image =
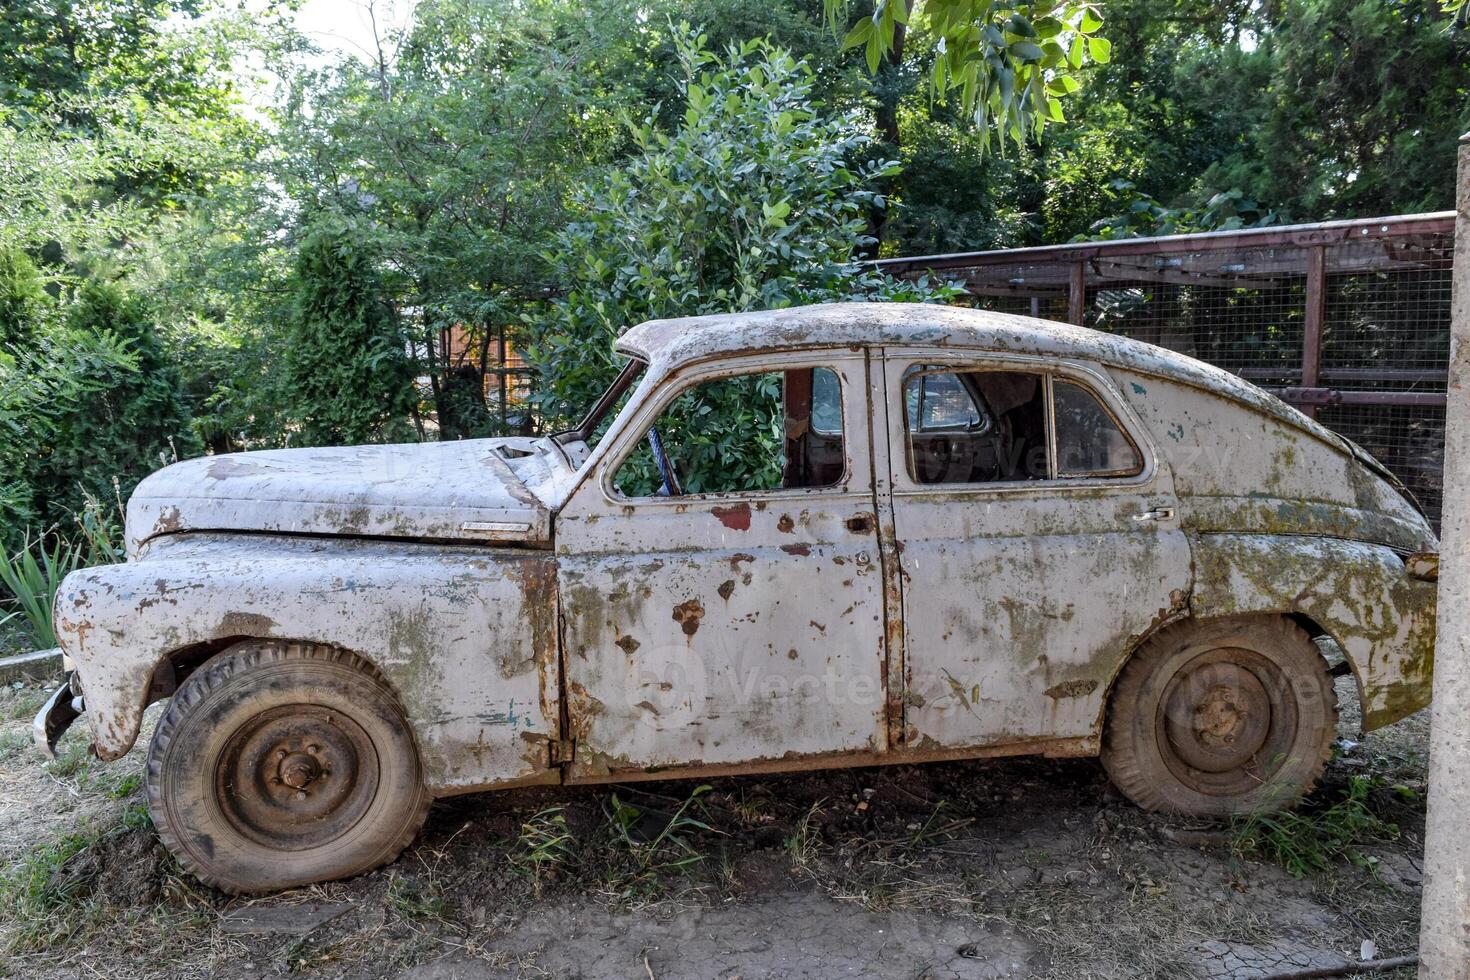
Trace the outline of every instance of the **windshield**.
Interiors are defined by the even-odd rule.
[[[575,442],[584,442],[590,451],[600,442],[607,432],[611,424],[626,403],[637,382],[647,367],[647,362],[630,357],[609,387],[575,428],[558,433],[552,437],[562,446]]]

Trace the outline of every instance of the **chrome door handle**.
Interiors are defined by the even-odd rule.
[[[1173,519],[1175,515],[1175,509],[1167,507],[1157,507],[1132,516],[1130,519],[1136,522],[1159,521],[1165,521]]]

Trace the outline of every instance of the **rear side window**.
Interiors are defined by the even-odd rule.
[[[1136,447],[1113,417],[1089,390],[1068,380],[1057,378],[1053,380],[1053,402],[1055,417],[1058,475],[1062,477],[1095,476],[1130,476],[1142,471],[1142,459]]]
[[[913,365],[905,372],[903,392],[910,477],[918,484],[987,484],[1075,478],[1136,475],[1142,471],[1142,457],[1133,441],[1094,393],[1081,384],[1040,371],[964,370],[932,365]]]
[[[1049,478],[1046,438],[1045,374],[1013,371],[958,371],[931,366],[910,368],[905,383],[905,406],[908,429],[910,474],[916,482],[925,484],[1014,482]]]

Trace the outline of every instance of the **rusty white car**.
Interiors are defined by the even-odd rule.
[[[127,505],[128,562],[70,574],[55,601],[57,633],[75,671],[37,719],[38,740],[50,746],[75,716],[85,713],[97,756],[115,761],[135,745],[148,704],[168,698],[146,752],[146,799],[161,839],[204,882],[243,894],[354,874],[391,861],[416,835],[432,798],[500,787],[593,783],[1031,754],[1100,758],[1119,789],[1145,808],[1216,816],[1290,805],[1314,785],[1331,753],[1337,718],[1333,673],[1352,673],[1366,731],[1397,721],[1429,701],[1438,543],[1429,523],[1392,475],[1360,449],[1238,377],[1158,347],[1055,322],[932,305],[838,304],[782,311],[645,322],[621,336],[622,373],[577,428],[546,437],[256,452],[179,462],[144,480]]]

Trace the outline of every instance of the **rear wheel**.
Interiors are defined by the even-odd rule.
[[[354,655],[330,647],[278,642],[246,642],[215,657],[182,684],[157,725],[147,759],[146,790],[150,813],[161,838],[186,868],[207,884],[235,893],[254,893],[354,875],[393,860],[418,832],[430,804],[410,727],[394,694],[374,667]]]
[[[1326,662],[1308,635],[1291,621],[1276,617],[1252,617],[1211,622],[1188,621],[1170,626],[1145,643],[1126,664],[1110,699],[1101,761],[1122,793],[1146,809],[1205,816],[1223,816],[1288,808],[1311,790],[1324,770],[1336,734],[1337,704]]]

